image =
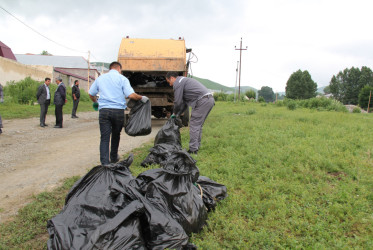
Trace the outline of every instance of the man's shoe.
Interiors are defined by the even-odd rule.
[[[71,116],[71,118],[80,118],[77,116]]]
[[[62,128],[62,126],[55,125],[54,128]]]
[[[48,124],[44,124],[44,126],[48,126]]]
[[[40,124],[40,127],[45,127],[45,125],[44,124]]]
[[[199,150],[194,151],[188,150],[188,153],[191,154],[197,155],[198,151]]]

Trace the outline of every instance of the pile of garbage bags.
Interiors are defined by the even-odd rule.
[[[142,73],[136,72],[127,77],[131,83],[132,86],[148,88],[155,87],[170,87],[166,80],[164,76],[153,76]]]
[[[135,178],[131,173],[130,169],[133,159],[132,153],[126,160],[113,164],[96,167],[74,184],[66,197],[64,209],[57,215],[48,221],[47,228],[50,237],[47,244],[48,249],[187,249],[197,249],[194,245],[188,242],[190,233],[199,233],[207,222],[207,212],[215,209],[217,202],[227,197],[227,190],[225,186],[215,182],[207,177],[200,176],[196,162],[179,144],[175,143],[175,147],[172,152],[165,155],[166,149],[163,153],[163,160],[159,160],[160,168],[151,169],[143,172]],[[165,146],[169,142],[181,141],[177,121],[170,119],[157,135],[155,147],[161,145]]]

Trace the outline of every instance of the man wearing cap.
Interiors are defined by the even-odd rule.
[[[191,154],[197,154],[200,147],[202,134],[202,128],[205,121],[208,115],[215,104],[214,99],[212,95],[205,86],[198,81],[194,79],[186,77],[180,76],[175,72],[167,72],[166,79],[170,86],[172,86],[174,91],[174,110],[172,118],[180,116],[190,105],[192,109],[190,120],[190,137],[189,148],[188,152]]]
[[[49,125],[45,124],[46,115],[48,111],[48,107],[50,104],[50,98],[51,98],[49,86],[51,81],[51,79],[47,77],[46,79],[45,77],[45,82],[38,87],[37,94],[36,93],[37,100],[40,105],[40,127],[44,127]]]
[[[56,120],[56,126],[55,124],[54,128],[62,128],[63,126],[63,105],[67,102],[66,95],[66,88],[63,82],[62,83],[62,78],[58,77],[57,79],[56,77],[57,88],[54,95],[55,112]]]
[[[112,62],[109,67],[110,71],[109,72],[98,77],[94,82],[90,88],[89,93],[90,98],[94,103],[98,103],[100,132],[101,136],[100,141],[100,160],[102,165],[118,162],[119,161],[118,150],[120,139],[120,134],[124,124],[124,111],[126,108],[126,102],[125,98],[127,97],[134,100],[140,100],[145,103],[149,100],[147,97],[136,94],[130,84],[129,80],[121,74],[122,67],[119,62]],[[111,135],[111,146],[109,152],[110,137]],[[100,94],[99,99],[95,98],[98,93]]]

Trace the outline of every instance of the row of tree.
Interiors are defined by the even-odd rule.
[[[331,93],[333,97],[344,104],[351,104],[355,105],[359,104],[363,108],[367,108],[371,92],[373,92],[373,73],[371,69],[365,66],[360,69],[352,67],[352,68],[341,71],[336,75],[333,75],[329,85],[324,90],[325,93]],[[290,99],[307,99],[316,97],[317,93],[317,84],[313,81],[311,76],[307,70],[304,71],[298,70],[291,75],[286,84],[286,97]],[[267,102],[273,102],[276,97],[271,87],[263,86],[258,92],[258,98],[262,97]]]

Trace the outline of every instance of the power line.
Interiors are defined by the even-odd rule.
[[[47,37],[39,32],[22,21],[15,16],[11,13],[5,9],[1,6],[0,7],[0,8],[4,10],[7,13],[17,20],[30,29],[41,36],[50,41],[60,46],[73,51],[81,53],[87,53],[89,52],[84,52],[73,49],[66,46],[57,42],[56,42],[53,40]]]

